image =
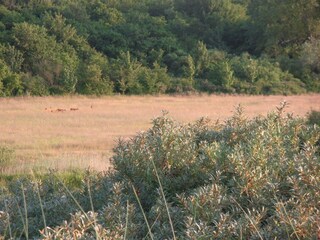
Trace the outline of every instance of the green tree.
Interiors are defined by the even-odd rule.
[[[255,0],[250,2],[248,9],[252,20],[252,24],[250,29],[251,37],[251,42],[256,52],[260,53],[264,51],[268,52],[271,56],[276,56],[280,54],[296,54],[302,44],[311,37],[317,37],[320,33],[320,8],[318,0],[308,0],[304,1],[296,0],[285,0],[281,1],[273,0]]]
[[[195,34],[196,40],[203,40],[209,47],[227,48],[228,44],[235,48],[239,47],[238,45],[242,43],[245,35],[237,29],[242,28],[243,21],[247,20],[246,8],[242,5],[229,0],[202,0],[198,1],[188,0],[176,0],[176,8],[192,17],[193,17],[188,30],[191,34]],[[236,44],[235,38],[240,41]]]
[[[311,38],[311,39],[307,41],[302,45],[302,49],[300,57],[297,59],[299,63],[298,67],[293,71],[299,70],[298,76],[306,85],[307,89],[313,92],[319,92],[320,90],[320,38]]]
[[[0,58],[2,58],[10,68],[10,70],[17,73],[20,72],[24,60],[22,52],[18,50],[15,46],[7,45],[1,45],[0,43]]]
[[[167,68],[165,68],[161,67],[158,63],[154,63],[153,67],[151,70],[153,77],[156,81],[154,87],[154,91],[150,93],[165,93],[171,86],[171,79],[167,72]]]
[[[198,42],[193,54],[195,61],[195,74],[200,77],[206,67],[207,69],[209,62],[209,55],[208,50],[205,44],[201,41]]]
[[[195,66],[194,61],[191,55],[187,55],[189,56],[184,57],[183,62],[183,66],[181,68],[182,73],[182,77],[187,77],[185,78],[193,79],[195,74],[196,70]]]
[[[48,35],[46,29],[43,27],[27,23],[25,22],[20,24],[15,25],[13,32],[13,36],[15,44],[20,51],[23,52],[24,58],[23,69],[24,71],[37,72],[39,69],[39,65],[42,65],[45,61],[52,63],[55,59],[56,52],[59,51],[59,47],[54,37]]]
[[[302,46],[302,51],[300,56],[300,60],[302,63],[302,64],[311,68],[311,70],[319,74],[320,74],[320,38],[311,38],[311,39],[305,42]]]
[[[48,33],[54,36],[55,36],[56,40],[59,42],[67,43],[75,37],[77,33],[76,29],[71,25],[66,23],[66,19],[61,14],[57,14],[53,16],[47,13],[46,14],[43,19],[46,29],[48,29]]]
[[[233,85],[235,81],[235,79],[234,72],[231,65],[228,60],[223,60],[225,61],[220,61],[215,63],[211,63],[206,70],[204,75],[208,82],[209,91],[217,91],[228,92],[233,91]]]
[[[12,73],[10,75],[3,79],[3,83],[4,93],[5,96],[17,96],[22,94],[23,92],[23,87],[20,74]]]
[[[130,52],[129,51],[127,52],[122,52],[120,53],[120,57],[113,62],[113,69],[111,72],[111,77],[112,77],[116,87],[116,91],[120,92],[123,94],[132,92],[135,88],[137,92],[140,87],[136,79],[137,74],[142,67],[141,63],[139,63],[136,59],[132,59]]]
[[[0,59],[0,96],[3,96],[4,95],[3,84],[3,79],[7,77],[9,73],[9,70],[7,66],[4,62],[4,61]]]
[[[60,0],[0,0],[0,58],[8,69],[10,78],[2,79],[2,94],[17,94],[20,84],[26,94],[44,95],[49,94],[108,94],[114,91],[124,94],[140,94],[193,91],[196,86],[200,91],[219,91],[258,94],[285,94],[303,92],[302,87],[312,91],[320,91],[319,83],[320,75],[318,53],[320,34],[320,0],[264,0],[144,0],[140,1],[126,0]],[[244,52],[249,52],[253,57]]]
[[[81,81],[79,85],[80,87],[78,91],[81,93],[86,94],[90,94],[102,95],[111,94],[113,89],[113,87],[109,79],[105,77],[103,77],[101,68],[96,64],[90,64],[92,65],[82,66],[84,67],[83,72],[83,76],[85,79],[85,81]]]
[[[59,61],[62,67],[61,74],[58,75],[56,81],[58,85],[60,85],[63,90],[63,92],[70,93],[74,93],[76,90],[76,86],[78,82],[77,70],[79,63],[78,57],[73,49],[70,49],[70,51],[61,53],[59,57]]]
[[[24,18],[22,14],[15,10],[14,9],[14,3],[10,4],[11,3],[5,3],[0,5],[0,20],[3,24],[6,30],[10,30],[14,25],[16,23],[23,22],[24,20]]]
[[[113,94],[113,84],[109,77],[109,63],[107,58],[103,55],[94,51],[92,51],[88,57],[88,59],[86,59],[80,63],[78,73],[80,81],[79,79],[76,86],[77,92],[84,94],[108,95]]]
[[[122,12],[121,12],[117,9],[113,7],[108,7],[107,3],[103,3],[99,1],[94,1],[91,4],[93,5],[89,7],[91,11],[90,13],[91,19],[101,22],[109,26],[120,24],[126,21],[125,20],[125,19]]]
[[[13,30],[13,36],[17,47],[23,54],[24,61],[22,65],[22,70],[26,72],[31,72],[34,76],[39,76],[47,81],[48,85],[53,93],[74,93],[77,82],[76,72],[78,65],[78,58],[74,49],[65,43],[58,43],[54,37],[49,35],[44,27],[26,23],[22,23],[15,26]]]
[[[136,92],[136,93],[141,94],[150,94],[165,93],[168,88],[169,90],[170,86],[170,79],[167,73],[167,72],[166,68],[161,68],[159,64],[155,63],[152,69],[144,67],[140,68],[137,74],[137,79],[134,81],[137,81],[140,88],[139,87],[140,92]]]
[[[0,96],[10,96],[21,95],[23,91],[23,88],[21,80],[20,75],[17,74],[10,71],[10,69],[3,60],[0,59]]]
[[[25,93],[26,95],[41,96],[46,96],[50,94],[48,84],[45,79],[44,79],[39,76],[33,76],[29,73],[22,75],[22,81],[24,88]]]

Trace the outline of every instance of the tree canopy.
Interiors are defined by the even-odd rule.
[[[259,94],[293,94],[320,91],[320,0],[286,0],[282,1],[270,0],[143,0],[139,1],[129,0],[63,0],[59,1],[51,0],[0,0],[0,96],[22,95],[79,94],[151,94],[193,91]]]

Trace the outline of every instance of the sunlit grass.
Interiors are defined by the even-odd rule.
[[[110,166],[108,159],[112,154],[112,149],[115,145],[118,138],[128,138],[133,136],[139,131],[148,129],[151,125],[151,119],[161,114],[162,110],[167,110],[176,119],[182,122],[191,122],[205,116],[215,120],[219,119],[223,122],[227,118],[231,116],[235,105],[241,104],[246,108],[246,114],[249,118],[260,114],[264,115],[269,111],[273,109],[284,99],[289,103],[289,111],[297,115],[303,116],[311,109],[320,110],[320,95],[280,96],[257,96],[203,95],[201,96],[134,96],[92,97],[77,96],[61,97],[38,97],[0,98],[0,143],[8,145],[15,150],[16,161],[7,167],[7,173],[27,172],[31,169],[56,168],[62,170],[79,167],[84,169],[89,167],[98,170],[104,170]],[[57,112],[56,109],[66,109],[66,112]],[[79,109],[71,112],[70,108]]]

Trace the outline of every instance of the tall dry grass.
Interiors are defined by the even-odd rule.
[[[43,169],[48,168],[66,169],[75,167],[85,168],[89,167],[99,170],[109,168],[108,159],[112,153],[112,149],[115,145],[118,138],[129,138],[139,131],[144,130],[151,126],[151,119],[161,114],[161,110],[166,110],[177,120],[183,122],[190,122],[205,116],[215,120],[219,119],[222,121],[231,116],[235,105],[242,104],[249,118],[260,114],[264,115],[275,108],[281,101],[286,100],[289,104],[289,111],[296,115],[303,116],[312,109],[320,111],[320,95],[280,96],[254,96],[204,95],[202,96],[118,96],[97,98],[80,96],[62,97],[36,97],[4,98],[0,99],[0,143],[13,147],[16,153],[16,161],[7,168],[8,173],[24,172],[31,168]],[[64,108],[66,111],[58,111]]]

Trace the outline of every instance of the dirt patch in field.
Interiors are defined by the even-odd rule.
[[[240,104],[244,107],[247,117],[253,117],[260,114],[265,115],[279,106],[280,102],[285,100],[288,104],[287,112],[292,113],[296,116],[303,116],[312,109],[320,111],[320,95],[283,96],[231,96],[227,95],[195,96],[140,96],[120,96],[96,98],[79,96],[69,97],[36,97],[10,98],[0,99],[0,143],[15,147],[17,160],[10,168],[10,172],[19,172],[34,168],[52,168],[65,169],[75,167],[85,168],[90,167],[97,170],[104,170],[110,166],[109,159],[112,154],[112,149],[119,138],[128,138],[140,131],[148,129],[151,125],[151,119],[161,115],[163,110],[169,111],[170,116],[182,122],[194,121],[202,117],[207,117],[213,120],[219,120],[223,121],[231,116],[236,106]]]

